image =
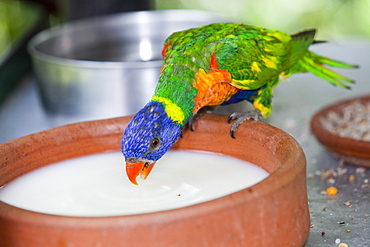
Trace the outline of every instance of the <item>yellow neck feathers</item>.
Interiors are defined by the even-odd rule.
[[[184,124],[185,119],[185,115],[182,109],[175,103],[169,99],[164,97],[157,96],[153,96],[151,100],[154,101],[159,102],[163,104],[166,112],[169,118],[174,121],[180,124]]]

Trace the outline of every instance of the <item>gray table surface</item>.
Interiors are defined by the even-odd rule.
[[[339,69],[335,70],[356,80],[356,84],[350,90],[334,87],[312,75],[308,74],[294,75],[286,81],[282,81],[280,85],[275,89],[274,108],[272,115],[266,122],[282,129],[294,137],[301,145],[307,157],[307,183],[311,221],[310,234],[305,246],[338,246],[339,240],[349,246],[370,246],[370,169],[364,169],[354,166],[343,164],[338,160],[332,157],[328,153],[316,140],[310,131],[309,123],[314,113],[323,107],[340,100],[370,94],[370,45],[351,45],[323,44],[312,47],[317,53],[361,66],[357,70]],[[35,84],[35,78],[31,75],[22,81],[17,89],[0,108],[0,143],[60,125],[79,121],[92,120],[88,118],[49,117],[43,110]],[[336,198],[330,200],[322,193],[329,185],[339,188]],[[324,178],[322,174],[327,174],[327,170],[331,171],[332,179]],[[354,175],[356,180],[349,182],[349,175]],[[228,109],[221,109],[220,113],[227,113]]]

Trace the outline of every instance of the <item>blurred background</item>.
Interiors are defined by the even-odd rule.
[[[275,29],[289,33],[293,33],[305,28],[317,28],[319,37],[337,40],[355,42],[368,42],[370,37],[370,17],[369,13],[370,7],[370,0],[298,0],[294,1],[288,0],[261,0],[257,1],[249,0],[175,0],[155,0],[155,8],[161,9],[174,8],[199,9],[210,11],[238,20],[244,23]]]
[[[54,25],[69,20],[95,15],[128,11],[155,9],[196,9],[209,11],[231,19],[250,24],[275,29],[289,33],[293,33],[302,29],[314,27],[318,29],[320,37],[346,41],[367,42],[370,38],[370,0],[299,0],[295,1],[287,0],[261,0],[257,1],[249,0],[25,0],[21,1],[11,0],[0,0],[0,47],[4,45],[4,41],[8,36],[12,36],[21,23],[29,19],[27,15],[33,15],[35,11],[29,11],[25,14],[18,14],[24,6],[16,3],[33,2],[42,5],[49,14],[49,24]]]

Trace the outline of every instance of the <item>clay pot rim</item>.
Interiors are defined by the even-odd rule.
[[[285,163],[260,182],[250,187],[216,199],[184,207],[162,211],[132,215],[97,217],[65,216],[42,213],[31,211],[13,206],[0,201],[0,217],[23,219],[26,221],[35,223],[48,221],[53,225],[61,224],[73,228],[75,223],[78,222],[78,227],[85,225],[91,228],[91,221],[99,221],[99,228],[103,225],[108,228],[114,228],[120,225],[126,226],[139,224],[144,225],[159,221],[163,223],[173,221],[186,215],[190,217],[201,215],[205,212],[226,210],[233,207],[237,204],[255,200],[264,195],[274,193],[275,189],[283,187],[296,177],[306,167],[305,156],[302,149],[295,139],[280,129],[259,121],[248,121],[240,126],[236,134],[236,138],[241,138],[242,134],[245,133],[258,136],[258,138],[270,138],[269,134],[274,133],[276,137],[281,139],[281,143],[291,144],[293,153],[285,156]],[[132,116],[118,118],[86,122],[67,125],[36,133],[0,144],[0,154],[4,148],[13,149],[23,145],[30,145],[32,141],[45,138],[52,138],[53,134],[67,130],[71,128],[81,131],[80,139],[87,134],[84,130],[88,126],[98,128],[102,136],[107,136],[121,134],[123,127],[126,127],[128,121]],[[226,121],[226,116],[213,114],[204,116],[198,120],[195,126],[196,131],[209,131],[209,129],[205,124],[200,122]],[[104,152],[119,151],[119,146],[115,149],[104,150],[104,146],[101,152],[89,153],[91,154]],[[70,137],[63,141],[72,141],[77,137],[71,136],[64,137]],[[117,123],[126,123],[117,129]],[[0,170],[4,166],[0,163]],[[102,128],[102,126],[108,126],[108,128]]]
[[[358,97],[340,101],[332,104],[322,109],[315,113],[311,120],[311,129],[313,133],[316,137],[319,142],[329,150],[334,153],[341,158],[348,159],[349,162],[354,164],[361,165],[370,166],[370,142],[366,141],[352,139],[339,136],[331,132],[322,126],[321,119],[325,117],[330,111],[338,111],[345,105],[349,104],[353,102],[366,102],[370,101],[370,95],[365,95]]]

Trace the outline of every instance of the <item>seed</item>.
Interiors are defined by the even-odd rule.
[[[326,191],[327,195],[336,195],[338,191],[336,187],[330,187],[326,189]]]
[[[336,111],[330,111],[325,118],[322,119],[322,123],[325,128],[334,134],[341,136],[345,138],[355,139],[365,141],[370,141],[370,126],[368,121],[370,113],[370,103],[366,102],[355,101],[343,106],[342,108]]]

